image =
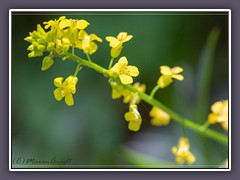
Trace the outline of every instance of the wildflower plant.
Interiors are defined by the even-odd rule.
[[[211,107],[212,113],[209,114],[208,119],[205,124],[201,125],[182,117],[171,109],[164,105],[158,100],[154,96],[157,91],[171,85],[175,80],[184,81],[183,68],[179,66],[171,67],[159,64],[160,75],[155,87],[147,94],[147,88],[146,84],[139,82],[134,82],[134,78],[138,76],[140,73],[137,67],[131,64],[131,60],[125,56],[121,56],[123,45],[132,40],[134,36],[130,35],[126,32],[120,32],[117,37],[109,36],[102,38],[95,34],[86,31],[90,23],[83,19],[69,19],[63,16],[58,19],[48,21],[43,23],[43,28],[39,23],[36,29],[27,36],[24,40],[30,43],[28,48],[29,52],[28,57],[31,58],[43,56],[41,70],[44,71],[49,69],[54,63],[56,57],[60,57],[64,61],[72,61],[76,62],[76,70],[65,79],[62,77],[56,77],[53,82],[56,87],[52,94],[58,102],[64,98],[66,105],[70,106],[74,105],[74,95],[77,91],[78,74],[82,67],[87,67],[94,70],[103,75],[107,78],[112,92],[111,97],[114,99],[123,98],[123,103],[129,104],[129,110],[122,117],[127,121],[129,130],[135,132],[140,131],[143,119],[137,107],[142,100],[152,106],[149,116],[149,123],[155,126],[167,126],[172,120],[181,125],[183,130],[183,135],[179,140],[178,144],[172,148],[172,152],[175,157],[177,164],[193,164],[198,161],[193,152],[190,151],[190,143],[187,137],[185,129],[186,128],[226,145],[228,144],[228,140],[227,136],[208,127],[211,124],[220,123],[226,131],[228,128],[228,100],[215,102]],[[91,59],[91,55],[95,53],[100,47],[104,39],[109,43],[110,51],[109,49],[111,59],[107,68],[102,67],[96,63]],[[75,54],[76,50],[83,52],[86,57],[80,57]],[[118,61],[114,63],[115,58],[118,58]]]

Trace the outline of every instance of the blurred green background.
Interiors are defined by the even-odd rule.
[[[124,113],[128,111],[128,105],[122,103],[122,99],[111,100],[111,89],[106,78],[92,70],[84,67],[78,74],[77,92],[74,96],[75,103],[73,107],[68,107],[63,101],[58,102],[54,99],[53,92],[54,88],[53,79],[58,76],[66,77],[75,72],[76,63],[55,58],[55,63],[49,70],[41,72],[42,57],[29,59],[27,56],[29,43],[24,41],[25,37],[36,28],[37,24],[65,15],[67,18],[84,19],[91,23],[86,32],[96,34],[104,40],[99,46],[98,51],[92,56],[92,60],[103,67],[107,67],[110,59],[110,48],[104,38],[108,35],[115,36],[120,32],[127,32],[133,35],[133,39],[125,44],[121,55],[127,57],[130,65],[135,65],[140,69],[140,74],[135,80],[146,84],[148,94],[155,85],[160,75],[159,66],[163,65],[174,66],[183,66],[185,79],[182,83],[175,81],[172,85],[157,92],[156,98],[169,107],[184,117],[201,124],[205,122],[212,103],[219,100],[228,98],[228,13],[201,13],[197,12],[181,13],[154,12],[150,13],[107,12],[81,12],[45,13],[13,12],[12,17],[12,118],[12,157],[34,158],[38,160],[48,160],[55,157],[60,161],[72,157],[71,166],[61,166],[61,168],[69,167],[82,168],[86,167],[113,168],[136,167],[154,164],[163,167],[173,167],[175,157],[171,152],[171,147],[177,144],[178,138],[182,135],[181,126],[173,121],[166,127],[154,127],[150,125],[150,119],[148,115],[151,107],[143,102],[138,106],[143,119],[142,129],[138,133],[130,132],[127,128],[127,123],[124,119]],[[228,156],[228,147],[201,136],[187,129],[187,134],[190,139],[191,149],[197,159],[194,167],[214,167],[222,163]],[[219,125],[213,125],[212,128],[224,133]],[[23,164],[16,164],[12,167],[24,167]],[[78,55],[85,58],[82,52],[76,51]],[[220,32],[218,37],[214,29]],[[42,166],[46,167],[57,167],[55,166]]]

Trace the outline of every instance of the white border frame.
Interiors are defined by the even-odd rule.
[[[231,10],[229,9],[10,9],[9,12],[9,171],[231,171]],[[228,165],[229,165],[228,169],[200,169],[160,169],[162,168],[156,169],[128,169],[36,169],[16,169],[12,168],[12,156],[11,151],[12,149],[11,142],[11,93],[12,95],[11,88],[11,75],[12,65],[11,67],[12,58],[11,53],[12,31],[11,27],[12,23],[12,12],[71,12],[69,11],[76,12],[94,12],[92,11],[101,12],[116,12],[114,11],[121,12],[228,12],[228,29],[229,39],[228,43],[229,47],[228,51],[229,55],[229,148],[229,156]]]

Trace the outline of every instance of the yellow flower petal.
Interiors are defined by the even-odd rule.
[[[74,103],[73,97],[71,93],[67,93],[65,96],[65,102],[68,106],[72,106]]]
[[[118,62],[120,64],[121,64],[122,67],[126,67],[128,65],[128,61],[126,57],[124,56],[120,58]]]
[[[117,39],[122,42],[122,41],[126,39],[127,35],[127,32],[121,32],[117,35]]]
[[[102,39],[100,38],[95,34],[90,34],[90,39],[91,41],[96,40],[100,42],[102,42]]]
[[[120,74],[119,77],[122,83],[125,84],[131,84],[133,82],[133,78],[130,76],[124,74]]]
[[[120,72],[122,68],[121,64],[120,63],[116,63],[110,70],[110,72],[114,75],[118,75]]]
[[[213,113],[212,113],[208,115],[208,120],[210,124],[214,124],[217,123],[218,119],[219,116],[217,114]]]
[[[154,118],[151,119],[151,124],[155,126],[157,126],[168,125],[169,123],[171,118],[168,113],[167,113],[159,108],[155,107],[153,107],[152,110],[151,110],[149,115]]]
[[[75,28],[82,29],[80,30],[84,29],[89,25],[91,24],[85,20],[80,20],[76,22],[76,24]]]
[[[141,122],[130,121],[128,125],[128,129],[135,132],[138,131],[139,131],[141,123]]]
[[[184,80],[184,76],[179,74],[175,75],[172,75],[172,77],[176,79],[181,81]]]
[[[219,102],[215,102],[211,107],[212,112],[217,113],[221,111],[222,111],[223,105],[221,101],[217,101]]]
[[[64,96],[62,93],[62,88],[58,88],[54,90],[54,96],[57,101],[60,101]]]
[[[122,43],[129,41],[131,39],[132,39],[133,36],[131,35],[127,35],[127,32],[120,32],[117,37],[118,40]]]
[[[172,75],[172,71],[170,67],[163,65],[165,66],[160,66],[160,73],[162,73],[164,75]]]
[[[128,72],[129,70],[129,75],[135,77],[139,75],[139,72],[137,67],[135,66],[127,66],[126,68]]]
[[[59,24],[59,28],[62,29],[66,28],[67,27],[71,27],[72,23],[71,20],[67,19],[62,20]]]
[[[109,43],[110,41],[110,47],[113,47],[114,48],[120,45],[121,43],[119,40],[114,37],[110,36],[109,36],[107,37],[106,38],[106,39]]]
[[[178,154],[177,153],[177,147],[175,145],[174,148],[173,146],[171,150],[174,155]]]
[[[124,116],[126,120],[127,121],[135,121],[139,118],[138,117],[134,112],[127,112],[127,114],[126,112]]]
[[[196,160],[195,156],[190,152],[189,152],[188,156],[186,158],[187,164],[193,164]]]
[[[115,89],[113,87],[112,92],[112,99],[116,99],[121,97],[121,93]]]
[[[228,131],[228,120],[224,121],[221,123],[222,128],[226,131]]]
[[[184,160],[185,162],[184,158],[177,156],[176,159],[177,164],[181,165],[184,164]]]
[[[158,84],[160,88],[164,88],[171,84],[172,83],[172,79],[171,76],[167,76],[163,75],[159,78],[158,83]]]
[[[81,30],[80,29],[78,36],[79,39],[84,39],[85,36],[87,36],[89,35],[85,32],[87,31]]]
[[[61,87],[62,85],[63,78],[62,77],[58,77],[54,79],[54,85],[57,87]]]
[[[132,39],[134,37],[132,35],[128,35],[123,41],[124,42],[126,42]]]
[[[106,39],[106,41],[110,42],[114,40],[115,38],[116,40],[116,38],[112,36],[108,36],[104,38]]]
[[[177,66],[173,68],[172,67],[172,71],[175,75],[176,74],[183,72],[183,68]]]
[[[111,48],[111,52],[110,50],[111,55],[113,58],[117,58],[120,54],[122,50],[123,47],[120,43],[119,45],[113,48]]]

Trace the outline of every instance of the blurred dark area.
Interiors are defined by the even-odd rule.
[[[69,108],[63,101],[57,102],[52,94],[55,87],[53,83],[54,78],[61,76],[65,78],[75,72],[76,63],[55,58],[54,65],[47,71],[41,71],[42,57],[28,59],[27,48],[30,44],[23,39],[36,29],[37,25],[64,15],[68,18],[81,19],[87,20],[90,24],[86,32],[96,34],[103,39],[103,43],[98,43],[99,50],[91,57],[94,62],[106,68],[111,58],[109,44],[105,39],[106,36],[115,36],[120,32],[127,32],[133,35],[133,39],[125,43],[121,56],[126,56],[130,64],[138,67],[140,74],[135,80],[147,84],[147,93],[151,92],[160,76],[159,67],[163,65],[174,66],[181,66],[184,70],[183,74],[185,78],[182,82],[175,80],[171,86],[158,91],[155,97],[181,115],[200,124],[204,123],[207,119],[207,114],[203,114],[206,119],[196,121],[195,113],[197,110],[198,74],[201,55],[209,35],[213,28],[218,28],[220,32],[210,76],[209,98],[206,105],[209,114],[211,104],[218,100],[228,99],[228,63],[228,13],[186,13],[180,12],[176,13],[158,12],[131,13],[125,12],[70,12],[56,13],[38,12],[32,13],[17,12],[12,14],[12,50],[12,90],[11,128],[12,136],[12,157],[33,157],[37,159],[47,160],[55,157],[61,160],[68,157],[72,158],[71,167],[103,167],[107,166],[120,168],[130,164],[121,153],[121,148],[125,147],[160,160],[174,162],[174,157],[171,152],[171,147],[177,144],[178,139],[182,134],[180,125],[173,121],[167,127],[154,127],[150,125],[149,111],[152,107],[144,102],[139,103],[139,108],[143,121],[140,131],[135,133],[128,130],[127,123],[124,118],[124,113],[128,111],[128,104],[123,104],[122,99],[111,100],[111,89],[106,78],[85,66],[78,74],[77,92],[74,96],[75,105]],[[187,128],[187,134],[190,140],[191,150],[197,157],[196,165],[219,165],[228,157],[228,147],[205,137],[199,135]],[[212,128],[224,134],[220,125],[213,125]],[[75,54],[87,59],[79,49]]]

